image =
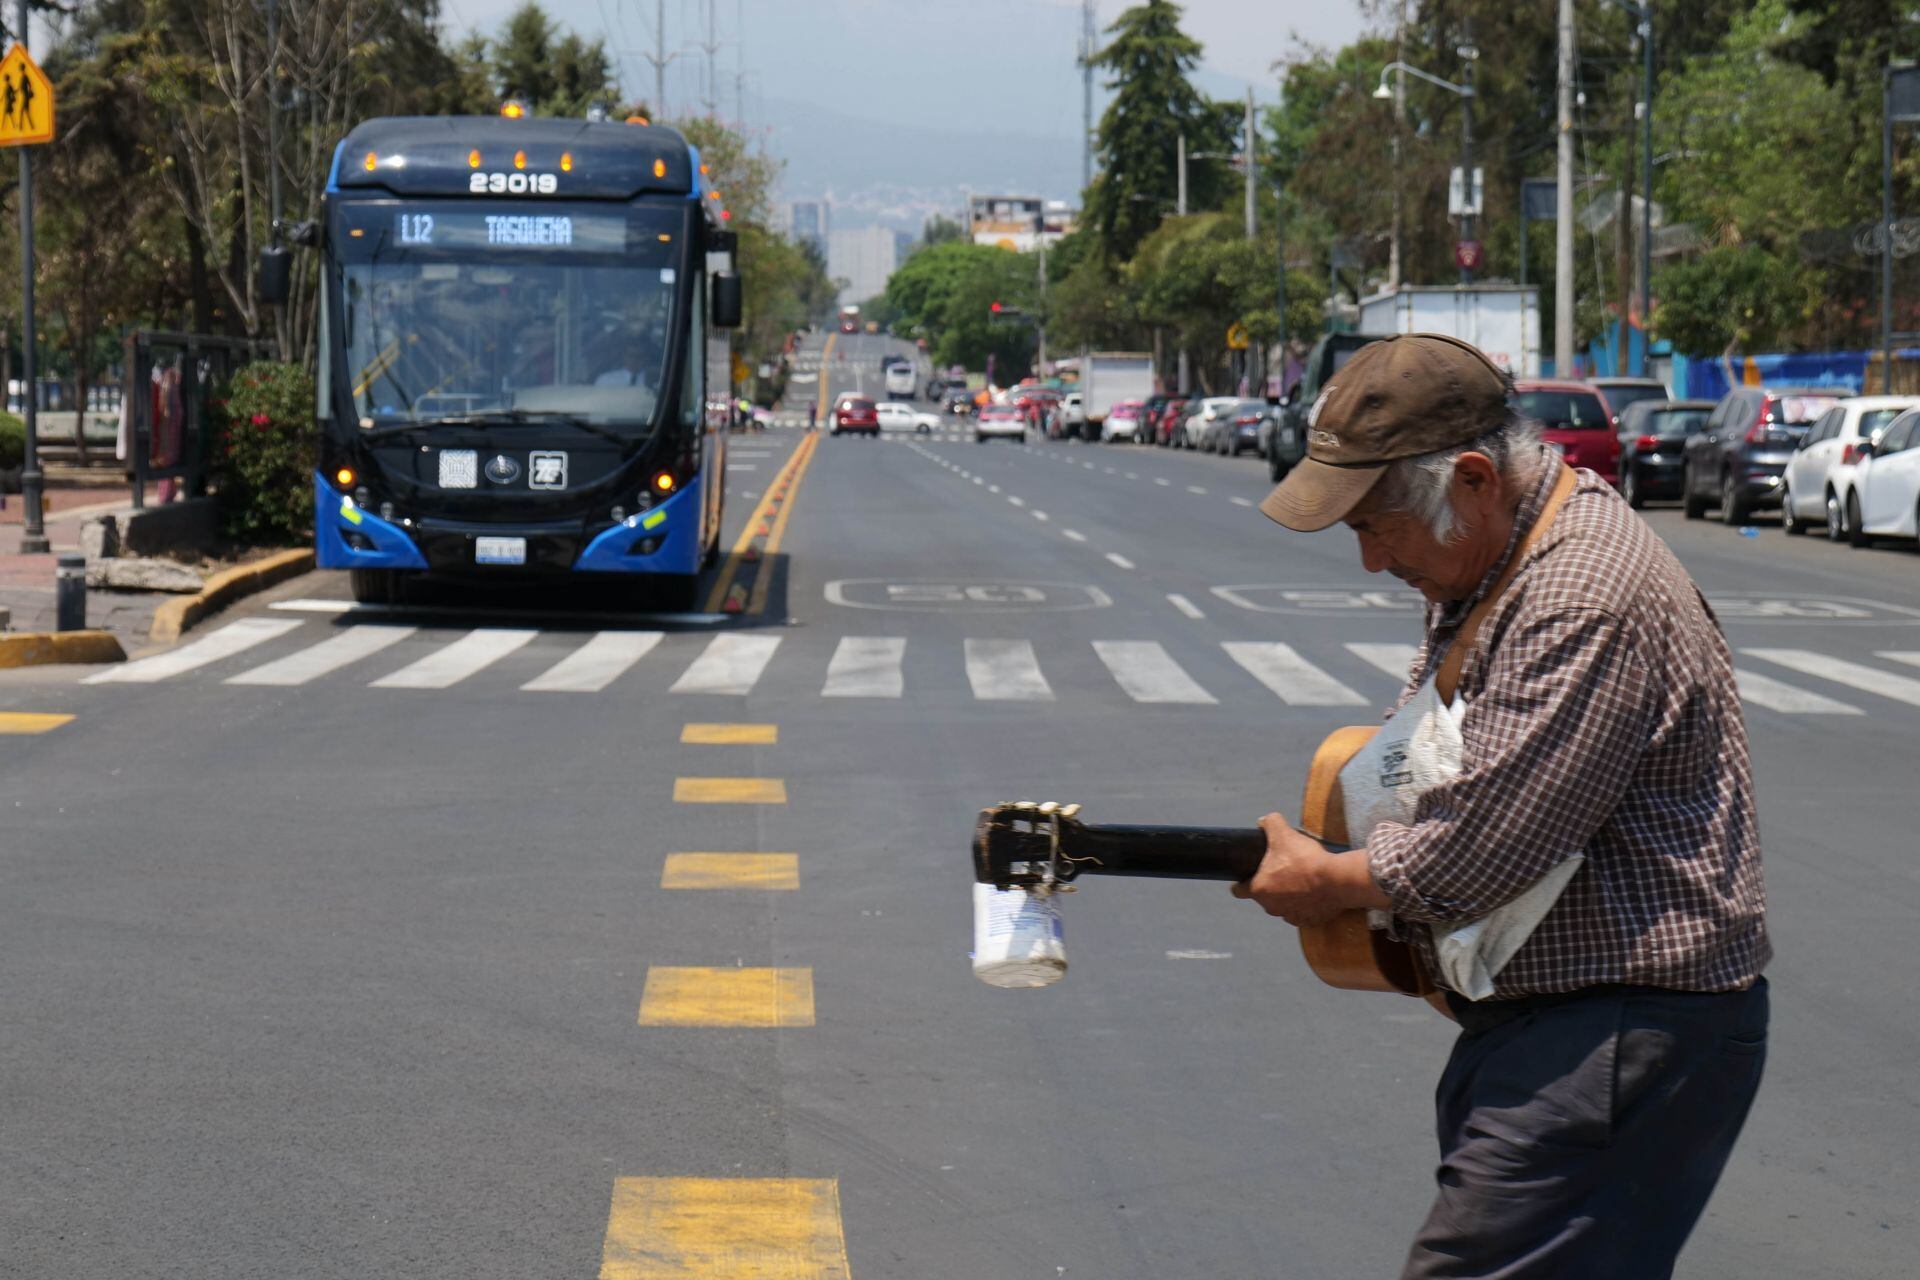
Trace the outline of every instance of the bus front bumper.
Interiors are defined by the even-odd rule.
[[[526,525],[422,518],[403,522],[385,519],[353,501],[315,473],[316,566],[328,569],[385,569],[488,574],[563,574],[577,572],[644,574],[691,574],[699,571],[699,486],[689,485],[660,504],[596,532],[585,532],[577,522]],[[489,563],[481,558],[482,538],[496,558],[503,545],[520,555],[516,563]]]

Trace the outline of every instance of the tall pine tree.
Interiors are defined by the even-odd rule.
[[[1111,74],[1106,86],[1115,94],[1102,116],[1095,137],[1100,170],[1085,196],[1086,216],[1105,258],[1123,261],[1176,205],[1178,137],[1185,134],[1189,153],[1227,151],[1231,137],[1222,112],[1209,105],[1187,78],[1200,61],[1201,44],[1180,30],[1181,7],[1170,0],[1148,0],[1124,11],[1108,30],[1109,42],[1093,59],[1094,65]],[[1189,211],[1212,209],[1226,190],[1226,170],[1218,160],[1189,161]]]

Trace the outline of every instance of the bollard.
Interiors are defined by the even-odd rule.
[[[58,558],[55,575],[56,595],[56,630],[61,632],[86,630],[86,561],[82,555],[63,555]]]

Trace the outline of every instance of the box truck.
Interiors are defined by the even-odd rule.
[[[1405,286],[1360,300],[1358,332],[1375,335],[1425,332],[1447,334],[1474,344],[1516,379],[1540,376],[1540,321],[1537,290],[1530,286],[1499,285]]]

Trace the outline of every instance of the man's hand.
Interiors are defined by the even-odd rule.
[[[1252,880],[1231,885],[1234,897],[1256,901],[1267,912],[1299,927],[1324,923],[1346,909],[1390,906],[1367,872],[1364,849],[1341,854],[1329,853],[1319,842],[1295,830],[1280,813],[1269,813],[1258,823],[1268,839],[1268,850]]]

